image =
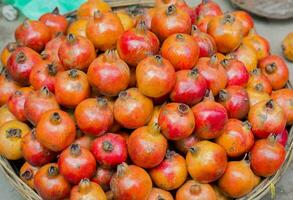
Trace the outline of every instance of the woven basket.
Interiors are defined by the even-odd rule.
[[[270,19],[286,19],[293,18],[293,1],[291,0],[230,0],[232,3],[240,8],[248,11],[256,15]]]
[[[286,148],[287,152],[285,161],[282,167],[274,176],[264,179],[262,181],[254,190],[244,197],[237,199],[240,200],[261,200],[271,189],[280,179],[285,173],[289,166],[292,160],[293,156],[293,125],[289,131],[289,136]],[[42,200],[42,198],[33,190],[22,181],[18,176],[19,172],[19,161],[9,161],[0,155],[0,169],[6,177],[10,184],[27,200]],[[116,0],[118,1],[104,0],[107,2],[114,8],[124,7],[129,6],[139,5],[139,7],[149,7],[154,4],[154,0]],[[65,16],[70,17],[74,16],[76,12],[72,12],[65,15]],[[287,87],[292,89],[293,88],[290,82],[288,82]]]

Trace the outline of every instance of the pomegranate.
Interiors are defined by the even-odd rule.
[[[60,65],[56,65],[56,64],[45,61],[42,64],[35,66],[32,70],[30,74],[29,80],[34,89],[38,90],[42,88],[43,87],[47,87],[50,91],[54,93],[55,92],[55,88],[56,76],[59,71],[64,71],[63,67]]]
[[[262,101],[266,100],[270,100],[271,97],[270,96],[268,93],[264,92],[261,85],[256,85],[256,88],[246,88],[249,99],[249,104],[250,108],[254,105]]]
[[[152,19],[151,28],[151,29],[158,37],[161,41],[163,41],[168,37],[173,34],[178,33],[183,33],[190,34],[191,30],[191,20],[189,14],[179,8],[178,8],[174,4],[167,7],[162,7],[157,9]]]
[[[15,33],[15,38],[17,42],[22,44],[38,52],[41,52],[45,47],[46,43],[50,40],[52,36],[49,27],[47,26],[42,22],[33,20],[25,19],[22,24],[21,24],[16,28]]]
[[[7,105],[5,103],[4,105],[0,107],[0,127],[4,124],[9,121],[16,120],[16,118],[9,110]]]
[[[282,108],[274,101],[270,99],[271,100],[262,101],[258,103],[251,107],[251,108],[248,115],[248,119],[252,126],[252,131],[257,138],[265,138],[269,136],[269,134],[273,133],[275,134],[279,134],[285,129],[286,123],[286,117],[284,112]]]
[[[38,65],[41,64],[42,60],[40,55],[38,53],[31,49],[27,47],[20,47],[13,51],[13,52],[9,58],[7,64],[7,70],[10,74],[13,79],[23,85],[28,85],[29,83],[29,77],[32,69]]]
[[[92,178],[96,170],[96,161],[92,153],[88,150],[84,148],[77,144],[72,144],[72,145],[62,152],[58,160],[58,164],[60,172],[70,183],[74,184],[78,184],[81,180],[85,178]]]
[[[174,102],[184,103],[191,106],[192,105],[199,103],[203,98],[206,92],[207,88],[207,83],[203,76],[199,74],[199,72],[197,68],[193,68],[192,70],[181,70],[176,72],[176,82],[175,86],[170,94],[170,99]]]
[[[214,181],[218,179],[222,176],[225,171],[227,163],[227,155],[225,149],[220,146],[220,145],[213,143],[209,141],[200,141],[192,146],[187,154],[186,159],[187,169],[192,178],[202,183],[209,183]]]
[[[22,46],[16,42],[10,42],[2,49],[1,54],[1,61],[3,65],[3,66],[7,66],[7,63],[9,58],[13,51],[15,51],[17,47]]]
[[[161,49],[162,56],[170,61],[176,70],[191,69],[192,69],[197,62],[198,61],[199,53],[199,47],[197,43],[193,38],[193,37],[187,34],[171,34],[163,43]]]
[[[142,20],[138,23],[136,27],[124,32],[120,37],[118,40],[117,45],[117,50],[121,59],[131,66],[136,67],[137,64],[142,60],[150,55],[154,55],[159,51],[160,45],[159,39],[157,37],[154,33],[148,30],[146,26],[146,22]]]
[[[71,186],[66,180],[59,172],[59,170],[58,165],[54,163],[50,163],[50,164],[45,165],[39,169],[34,178],[34,182],[35,188],[39,195],[45,200],[61,200],[66,198],[69,197]]]
[[[35,189],[34,183],[34,179],[35,175],[37,172],[39,168],[37,167],[35,167],[31,165],[27,162],[25,162],[20,169],[19,173],[20,179],[30,187],[33,189]]]
[[[94,44],[95,48],[99,49],[100,50],[105,51],[108,49],[112,49],[116,46],[118,38],[121,36],[124,30],[123,26],[117,14],[110,12],[103,13],[98,10],[94,12],[94,15],[92,19],[90,19],[87,25],[86,32],[87,38]]]
[[[149,173],[154,183],[160,188],[164,190],[173,190],[179,188],[185,181],[187,177],[187,172],[185,159],[180,155],[173,151],[167,151],[165,158],[159,165],[154,168],[150,169]]]
[[[133,199],[146,199],[149,195],[151,193],[152,187],[152,182],[150,177],[147,172],[143,169],[134,165],[129,165],[129,166],[125,163],[123,163],[119,165],[118,164],[117,171],[112,178],[110,184],[111,190],[113,193],[114,199],[120,200]]]
[[[73,34],[69,33],[66,39],[61,43],[58,51],[58,55],[60,60],[64,67],[68,69],[72,69],[87,70],[88,67],[94,59],[95,59],[96,55],[95,49],[92,43],[87,38],[80,36],[74,36]]]
[[[283,131],[284,132],[282,132],[276,136],[276,138],[277,142],[278,142],[285,147],[286,147],[286,146],[288,139],[288,132],[285,128]]]
[[[65,33],[68,26],[68,24],[67,20],[65,16],[61,15],[60,14],[58,7],[57,7],[51,12],[53,13],[46,13],[42,15],[39,19],[39,21],[43,22],[46,26],[48,26],[51,32],[52,36],[53,36],[61,32],[61,33]]]
[[[223,59],[225,60],[221,61],[222,66],[225,68],[227,75],[227,86],[240,86],[245,87],[247,84],[249,80],[250,76],[244,64],[240,61],[236,59]]]
[[[219,187],[222,191],[230,197],[234,198],[238,198],[242,197],[252,191],[252,190],[255,186],[255,182],[256,178],[250,167],[248,162],[244,160],[240,160],[242,161],[232,161],[228,162],[226,170],[222,177],[218,180]]]
[[[124,90],[128,87],[130,80],[130,71],[128,66],[123,60],[119,58],[116,52],[111,50],[108,50],[92,62],[88,70],[87,74],[90,84],[97,89],[98,92],[104,95],[111,96],[117,96],[120,91]]]
[[[227,55],[226,57],[229,59],[236,59],[242,62],[245,66],[247,70],[248,71],[250,72],[257,68],[257,65],[258,61],[256,52],[252,47],[245,45],[240,45],[238,49],[235,51],[228,54]]]
[[[126,128],[133,129],[140,127],[148,123],[148,122],[151,117],[151,116],[153,109],[153,104],[151,100],[140,93],[137,88],[130,88],[125,91],[120,92],[119,96],[115,102],[114,107],[114,116],[116,121],[124,127]]]
[[[282,165],[285,160],[286,152],[285,147],[280,144],[280,143],[276,141],[276,136],[272,135],[265,139],[261,139],[255,142],[250,154],[250,158],[251,162],[250,165],[253,171],[256,175],[264,177],[268,177],[274,175]]]
[[[196,67],[201,75],[206,79],[208,86],[209,89],[212,90],[213,94],[216,95],[218,94],[221,89],[224,89],[227,83],[227,74],[225,70],[221,64],[220,63],[216,55],[214,54],[211,58],[205,57],[200,58],[196,66]],[[218,75],[221,74],[221,76]]]
[[[27,120],[33,124],[34,125],[36,125],[40,118],[42,114],[50,110],[55,109],[59,109],[59,106],[55,97],[48,89],[47,87],[42,87],[40,90],[34,91],[28,94],[24,106],[24,112]]]
[[[60,47],[64,40],[65,42],[66,38],[62,33],[58,33],[55,37],[50,40],[46,45],[44,51],[42,51],[41,55],[44,60],[47,60],[52,63],[58,65],[56,66],[62,65],[62,64],[59,58],[58,53]]]
[[[159,55],[155,55],[157,56],[150,56],[144,59],[137,65],[136,72],[137,85],[140,92],[145,95],[149,97],[153,97],[156,98],[161,97],[168,94],[173,88],[175,84],[176,79],[174,67],[172,65],[168,60]]]
[[[28,87],[24,87],[15,91],[15,93],[10,96],[7,102],[7,105],[10,112],[20,121],[27,121],[24,110],[24,105],[27,97],[29,93],[33,91],[32,88]]]
[[[275,90],[283,88],[286,84],[289,79],[289,72],[288,67],[284,60],[280,57],[276,55],[271,55],[269,56],[268,56],[259,61],[259,67],[264,75],[267,77],[271,84],[273,89]]]
[[[192,28],[191,35],[198,45],[199,49],[199,57],[209,57],[216,53],[217,49],[216,44],[214,40],[211,36],[206,33],[200,31],[198,27],[196,25],[192,25]]]
[[[77,11],[77,17],[80,18],[89,18],[93,17],[95,12],[98,10],[103,13],[110,12],[111,10],[111,8],[109,4],[103,1],[99,0],[89,0],[82,4],[81,4]]]
[[[248,13],[244,11],[238,10],[239,11],[235,11],[231,13],[235,16],[236,20],[240,21],[242,25],[242,28],[243,36],[247,36],[249,33],[254,27],[254,22],[252,18]]]
[[[168,191],[157,188],[155,188],[153,187],[150,194],[148,198],[148,200],[159,200],[157,199],[161,200],[159,199],[170,200],[174,200],[174,199],[170,192],[168,192]]]
[[[110,169],[99,166],[97,169],[95,174],[91,180],[92,181],[100,185],[101,187],[104,191],[108,191],[110,188],[110,182],[115,171],[112,169]]]
[[[184,155],[186,155],[191,147],[200,141],[200,139],[195,135],[197,134],[193,134],[189,136],[180,140],[175,141],[175,145],[176,149],[177,150]]]
[[[249,33],[248,36],[243,38],[243,43],[244,45],[252,47],[255,51],[257,56],[257,59],[260,60],[270,55],[270,45],[268,41],[263,37],[255,33],[256,32],[252,29]]]
[[[167,150],[168,143],[166,139],[160,132],[160,128],[157,123],[152,125],[141,127],[132,132],[130,136],[127,141],[128,152],[131,159],[135,165],[145,168],[152,168],[160,164],[164,158]]]
[[[227,155],[230,157],[237,157],[241,156],[246,153],[250,150],[254,143],[254,136],[251,130],[251,126],[249,122],[248,121],[242,122],[236,119],[229,119],[224,128],[221,135],[216,139],[216,143],[223,147],[226,151]]]
[[[77,124],[81,131],[88,135],[95,136],[99,136],[105,133],[109,130],[113,123],[114,118],[113,113],[111,106],[108,101],[104,98],[100,97],[96,98],[89,98],[83,101],[79,104],[77,106],[75,110],[75,116]]]
[[[204,101],[192,107],[193,115],[194,113],[195,123],[195,134],[199,137],[203,139],[212,139],[216,138],[221,135],[221,132],[225,125],[228,119],[228,115],[226,110],[224,106],[219,103],[215,102],[214,103],[213,97],[210,91],[207,91]]]
[[[249,111],[249,99],[247,91],[244,88],[240,86],[230,86],[225,89],[219,91],[219,102],[226,108],[229,118],[244,119],[247,115]]]
[[[170,140],[178,140],[182,139],[191,135],[195,127],[194,116],[191,109],[186,104],[178,103],[168,103],[162,107],[159,115],[158,122],[162,132],[165,137]]]
[[[241,22],[236,19],[231,13],[228,13],[228,14],[217,16],[211,19],[210,23],[209,21],[207,32],[213,37],[215,41],[217,46],[217,50],[222,53],[229,53],[237,49],[241,43],[242,39],[242,26]]]
[[[82,101],[90,96],[90,87],[87,76],[83,71],[80,71],[75,69],[71,69],[66,71],[60,72],[56,75],[55,86],[55,95],[57,100],[59,104],[64,106],[66,107],[73,108],[77,106]]]
[[[293,124],[293,90],[291,89],[284,88],[273,92],[271,96],[274,101],[278,103],[283,109],[283,110],[285,113],[286,117],[287,125],[289,125]]]
[[[219,5],[215,2],[211,0],[202,0],[200,4],[198,4],[195,8],[195,13],[197,20],[202,19],[208,17],[212,17],[222,15],[222,11]]]
[[[5,104],[11,95],[15,93],[16,90],[20,88],[20,87],[17,82],[14,81],[6,69],[4,69],[0,71],[0,104],[1,106]]]
[[[70,116],[66,112],[56,109],[48,111],[41,116],[36,127],[36,137],[39,142],[45,147],[52,151],[58,152],[63,150],[69,146],[74,140],[76,135],[76,128],[74,122]]]
[[[176,195],[176,200],[187,200],[185,199],[192,200],[217,200],[216,194],[214,190],[211,185],[207,184],[202,184],[197,182],[193,180],[189,180],[177,190]]]
[[[57,155],[53,152],[44,147],[36,138],[36,134],[35,129],[33,129],[30,134],[25,135],[22,140],[22,144],[21,147],[23,154],[24,159],[29,163],[34,166],[42,166],[46,164],[51,162],[56,156]]]
[[[127,157],[127,146],[125,138],[118,134],[110,133],[108,133],[96,139],[93,142],[92,146],[91,151],[95,157],[98,163],[105,167],[114,167],[119,164],[126,161]]]
[[[269,94],[271,94],[272,90],[272,86],[270,82],[267,77],[263,74],[259,68],[257,68],[250,72],[249,82],[248,80],[247,88],[253,88],[259,91],[261,91],[265,92]]]
[[[70,199],[68,200],[80,200],[82,199],[93,200],[97,199],[102,200],[107,200],[106,195],[102,188],[97,184],[93,182],[92,183],[89,179],[85,178],[86,179],[82,179],[79,184],[73,187],[70,194]]]

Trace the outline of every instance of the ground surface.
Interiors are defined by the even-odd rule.
[[[273,21],[259,18],[255,17],[255,22],[258,32],[269,40],[271,44],[273,54],[281,54],[280,44],[282,40],[288,32],[293,32],[293,20],[281,21]],[[293,200],[293,164],[290,168],[277,186],[277,200]],[[9,41],[13,41],[13,34],[16,26],[20,23],[21,19],[16,22],[8,22],[4,20],[2,16],[0,16],[0,50]],[[1,172],[0,173],[0,200],[23,200],[23,198],[9,185]],[[228,0],[215,0],[220,3],[224,11],[228,11],[233,9]],[[293,81],[293,64],[288,63],[291,71],[290,80]],[[188,3],[193,6],[199,2],[199,0],[187,0]],[[270,199],[269,195],[263,199],[268,200]]]

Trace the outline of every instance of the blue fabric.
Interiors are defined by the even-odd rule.
[[[42,15],[45,13],[51,12],[55,9],[54,8],[58,7],[61,14],[63,14],[77,9],[80,5],[86,1],[87,0],[4,0],[4,2],[12,5],[17,8],[27,17],[31,19],[37,19]]]

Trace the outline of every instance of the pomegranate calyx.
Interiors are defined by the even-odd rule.
[[[221,61],[220,64],[225,68],[230,64],[230,60],[229,59],[225,59]]]
[[[192,77],[197,78],[199,74],[199,72],[198,68],[194,68],[190,71],[189,75]]]
[[[45,96],[49,96],[50,94],[50,93],[49,89],[45,86],[43,86],[40,90],[41,94]]]
[[[75,43],[77,38],[76,37],[74,34],[70,33],[69,33],[67,37],[67,42],[68,40],[69,44],[74,44]]]
[[[194,146],[192,147],[191,147],[187,150],[190,152],[193,154],[194,154],[198,152],[198,148]]]
[[[89,179],[88,178],[85,178],[81,179],[81,180],[78,186],[80,193],[85,193],[90,189],[91,185],[91,183]]]
[[[235,21],[235,17],[230,13],[229,13],[225,15],[223,21],[224,24],[230,23],[230,24],[234,22]]]
[[[11,128],[7,130],[6,129],[6,134],[7,138],[21,138],[22,134],[22,133],[21,129],[17,128]]]
[[[117,173],[118,177],[124,176],[124,174],[125,174],[128,167],[127,163],[123,162],[123,163],[118,165],[117,168]]]
[[[274,103],[272,99],[271,99],[265,104],[266,108],[271,109],[275,108],[274,107]]]
[[[81,153],[81,148],[79,144],[72,144],[70,147],[70,153],[71,155],[76,157],[80,155]]]
[[[154,57],[156,61],[159,65],[162,65],[163,63],[163,57],[160,55],[155,55]]]
[[[71,69],[71,71],[70,69],[68,73],[69,77],[74,79],[78,77],[78,70],[74,69]]]
[[[19,64],[21,64],[25,62],[27,58],[24,52],[20,51],[16,56],[16,62]]]
[[[201,191],[201,186],[198,184],[194,184],[192,185],[191,185],[189,189],[191,194],[196,195],[200,193]]]
[[[62,120],[60,114],[58,112],[54,112],[51,116],[50,120],[51,122],[52,123],[58,125],[56,124],[60,124]]]
[[[178,106],[178,110],[180,114],[184,114],[188,113],[189,108],[186,104],[180,103]]]
[[[255,86],[255,90],[261,92],[265,91],[264,90],[264,87],[262,83],[257,83]]]
[[[225,102],[228,98],[228,92],[224,89],[223,89],[219,91],[219,97],[218,95],[219,98],[220,103],[221,102]]]
[[[102,16],[103,15],[100,10],[96,10],[95,9],[94,13],[93,17],[94,15],[94,20],[99,20]]]
[[[103,150],[107,152],[112,152],[114,148],[111,142],[109,141],[104,141],[102,145],[103,145]]]
[[[102,97],[98,97],[96,98],[98,103],[101,107],[104,107],[108,105],[108,102],[106,98]]]
[[[51,76],[55,76],[56,75],[58,71],[57,70],[57,66],[53,63],[51,63],[47,65],[48,74]]]
[[[168,16],[171,15],[175,14],[177,11],[177,9],[175,5],[173,4],[169,6],[168,5],[166,12],[166,13]]]
[[[176,39],[180,41],[183,41],[184,39],[184,35],[179,33],[180,34],[176,34]]]
[[[31,169],[28,169],[24,171],[20,176],[27,181],[31,180],[33,177],[33,173]]]
[[[55,7],[53,11],[52,10],[52,14],[59,15],[60,15],[60,12],[58,7]]]
[[[55,165],[54,167],[53,165],[49,167],[48,170],[48,176],[51,177],[55,177],[59,175],[59,170]]]
[[[249,130],[251,130],[252,126],[250,122],[247,120],[243,122],[242,121],[242,125],[248,129]]]
[[[268,74],[271,74],[275,72],[277,68],[276,63],[273,63],[266,65],[265,70]]]

